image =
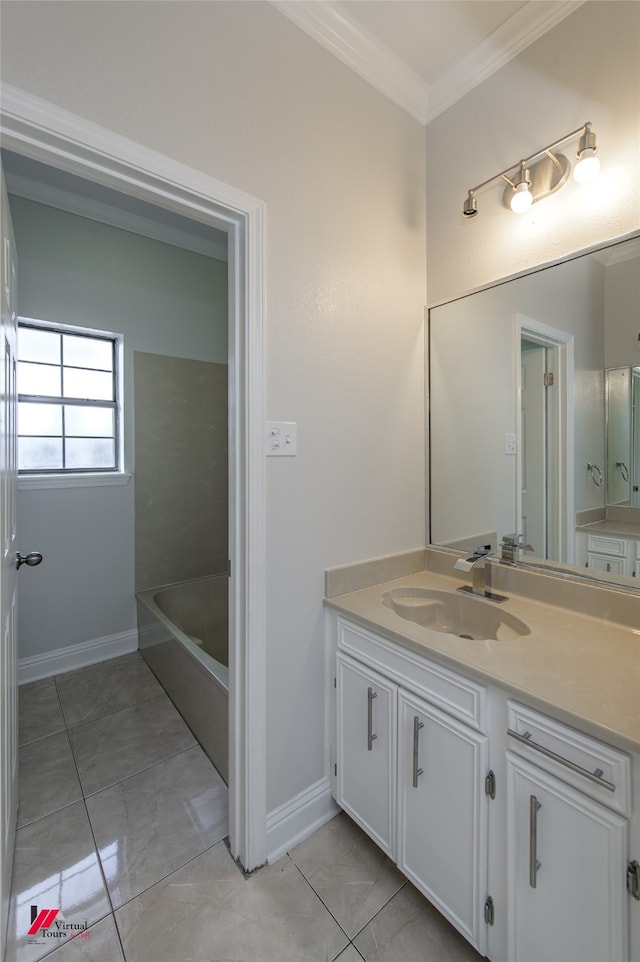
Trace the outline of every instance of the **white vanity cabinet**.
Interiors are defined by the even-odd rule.
[[[336,767],[336,800],[395,862],[401,870],[483,955],[486,949],[487,854],[488,800],[485,791],[488,739],[481,729],[486,723],[486,689],[374,634],[340,619],[338,623]]]
[[[628,928],[629,897],[625,887],[629,840],[630,778],[629,757],[520,705],[509,704],[509,732],[512,737],[507,757],[508,825],[507,842],[508,864],[508,950],[510,962],[624,962],[629,959]]]
[[[579,531],[576,536],[577,552],[579,563],[585,564],[585,551],[580,542],[581,537],[586,541],[586,567],[592,570],[634,577],[640,577],[640,541],[632,538],[615,537],[611,536],[586,534]]]

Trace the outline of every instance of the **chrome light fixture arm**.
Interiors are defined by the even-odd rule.
[[[551,190],[547,190],[540,196],[546,196],[565,182],[568,171],[567,159],[552,153],[557,148],[581,134],[577,153],[578,161],[574,175],[581,161],[596,161],[595,154],[597,149],[595,135],[591,129],[591,121],[586,123],[555,141],[496,174],[468,190],[463,207],[463,216],[472,217],[478,213],[476,193],[501,178],[516,192],[524,193],[523,183],[530,182],[529,166],[546,157],[559,169],[557,181]],[[539,199],[533,194],[532,201]]]

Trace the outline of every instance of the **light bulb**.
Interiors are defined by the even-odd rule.
[[[579,159],[573,170],[573,178],[578,183],[586,183],[596,178],[599,172],[600,166],[600,162],[596,154],[595,148],[588,147],[579,152]]]
[[[531,207],[533,201],[533,197],[530,190],[530,186],[527,181],[523,181],[515,187],[510,203],[512,211],[516,213],[523,213]]]

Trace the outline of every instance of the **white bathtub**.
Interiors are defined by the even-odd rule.
[[[207,754],[224,779],[228,780],[228,578],[226,573],[137,592],[139,645],[141,653],[182,715]]]

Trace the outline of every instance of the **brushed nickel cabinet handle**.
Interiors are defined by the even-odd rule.
[[[423,773],[423,769],[418,767],[419,749],[419,732],[425,725],[420,721],[419,716],[414,716],[413,723],[413,779],[412,783],[414,788],[418,788],[418,779]]]
[[[529,842],[530,852],[529,881],[530,887],[535,889],[537,885],[537,872],[541,865],[537,858],[537,814],[542,805],[538,801],[535,795],[530,795],[530,837]]]
[[[377,697],[377,693],[373,691],[372,687],[368,687],[367,728],[367,750],[372,752],[373,742],[377,737],[377,735],[373,733],[373,699]]]
[[[607,789],[613,793],[616,789],[614,784],[603,777],[603,773],[601,769],[597,769],[593,773],[545,747],[535,742],[531,739],[531,735],[527,732],[523,735],[509,728],[506,733],[515,739],[570,769],[572,771]]]

